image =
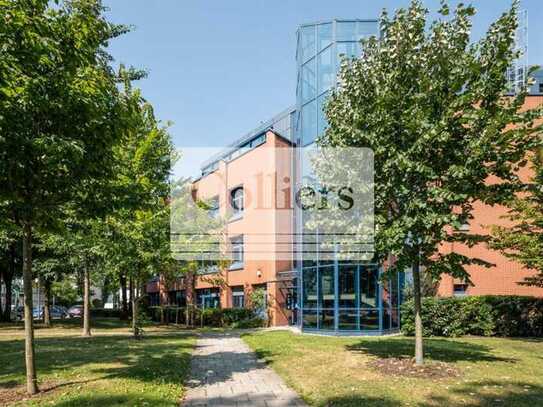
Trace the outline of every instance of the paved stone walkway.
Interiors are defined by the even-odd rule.
[[[234,406],[261,407],[306,406],[294,391],[287,387],[279,376],[262,362],[258,360],[256,356],[242,340],[239,336],[233,333],[219,334],[204,334],[198,341],[191,360],[191,375],[188,385],[188,391],[182,406],[190,407],[197,406]]]

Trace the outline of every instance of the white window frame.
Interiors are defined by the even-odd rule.
[[[231,249],[232,263],[230,269],[242,268],[244,264],[244,240],[243,235],[230,239]]]
[[[232,289],[232,304],[233,308],[244,308],[245,306],[245,294],[242,286],[241,288],[237,287]],[[241,306],[238,305],[240,304],[236,304],[235,299],[239,298],[240,296],[241,298]]]

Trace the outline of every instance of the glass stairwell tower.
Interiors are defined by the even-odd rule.
[[[403,274],[384,282],[380,281],[381,266],[372,262],[343,262],[336,260],[319,260],[318,245],[314,256],[298,256],[297,265],[298,277],[298,324],[302,330],[334,334],[380,334],[399,330],[399,308],[403,283]],[[297,97],[296,144],[301,147],[310,147],[323,132],[327,125],[323,110],[323,106],[330,91],[336,84],[336,79],[343,56],[350,58],[361,56],[360,40],[366,37],[379,35],[378,20],[337,20],[302,25],[297,32]],[[315,233],[305,231],[303,213],[298,209],[296,215],[297,233],[304,234],[302,240],[307,241],[307,233]],[[309,174],[300,158],[298,169],[298,182]],[[318,235],[311,237],[318,241]]]

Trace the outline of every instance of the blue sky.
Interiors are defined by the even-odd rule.
[[[408,4],[410,0],[295,0],[104,0],[111,21],[135,26],[133,32],[111,42],[110,52],[117,62],[149,70],[149,77],[137,84],[155,108],[156,114],[162,121],[173,121],[170,131],[177,147],[224,146],[295,102],[295,33],[299,24],[334,18],[376,18],[384,7],[390,11]],[[528,10],[529,26],[529,63],[543,65],[543,9],[541,0],[522,0],[522,8]],[[473,37],[478,38],[485,32],[489,24],[511,5],[511,0],[473,0],[478,13],[474,20]],[[439,7],[439,0],[425,0],[426,6],[435,12]]]

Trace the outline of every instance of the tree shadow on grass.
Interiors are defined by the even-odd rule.
[[[268,364],[270,364],[273,360],[273,358],[275,354],[268,350],[260,349],[256,349],[258,350],[253,350],[257,357],[258,361]]]
[[[16,380],[9,380],[1,382],[0,383],[0,391],[14,388],[18,387],[20,384],[20,382]]]
[[[442,395],[430,396],[427,400],[426,405],[433,406],[446,406],[465,405],[483,407],[508,406],[525,406],[530,407],[541,406],[543,401],[543,386],[532,384],[534,383],[499,381],[486,380],[486,381],[473,383],[468,382],[459,387],[451,388],[447,395]]]
[[[143,394],[138,394],[138,396],[124,395],[81,395],[67,400],[55,401],[55,406],[60,407],[67,407],[96,406],[106,407],[123,405],[130,406],[151,406],[158,405],[162,406],[165,405],[165,401],[159,398],[150,396]]]
[[[397,400],[388,397],[352,395],[353,396],[339,396],[326,399],[325,406],[334,407],[398,407],[401,403]]]
[[[457,362],[461,361],[480,362],[504,362],[515,363],[516,359],[497,356],[491,353],[491,348],[485,345],[466,342],[431,338],[433,339],[425,339],[424,345],[425,351],[425,356],[432,360],[444,362]],[[352,352],[359,352],[379,358],[412,358],[414,354],[414,338],[396,338],[364,339],[357,343],[346,346],[346,349]]]
[[[36,357],[38,376],[43,375],[49,376],[58,373],[66,375],[66,371],[76,369],[93,376],[98,376],[102,379],[111,378],[129,378],[145,382],[167,383],[179,385],[189,369],[192,345],[182,339],[190,336],[167,334],[146,335],[142,340],[135,341],[130,335],[106,335],[87,338],[71,336],[44,338],[36,338]],[[24,340],[1,341],[0,365],[3,366],[0,378],[0,386],[12,385],[14,381],[20,383],[24,382]],[[93,366],[85,371],[87,365]]]
[[[181,385],[188,376],[190,369],[192,346],[186,343],[148,344],[151,337],[147,337],[137,342],[138,350],[134,352],[134,345],[132,345],[130,354],[124,355],[118,355],[115,360],[120,366],[96,368],[91,371],[96,374],[103,375],[103,379],[130,379],[143,382],[164,384]],[[165,339],[161,335],[159,339]]]
[[[82,329],[83,325],[83,321],[82,318],[69,318],[65,319],[53,319],[50,326],[45,326],[42,321],[36,320],[34,322],[34,327],[35,331],[42,332],[52,331],[56,329],[64,329],[73,330]],[[130,325],[128,321],[123,321],[118,318],[108,318],[103,317],[99,318],[91,318],[91,323],[92,329],[98,329],[103,330],[128,328]],[[0,323],[0,332],[6,330],[24,332],[24,321],[14,321],[9,323]]]
[[[226,382],[232,379],[235,374],[255,372],[266,367],[265,363],[256,359],[251,353],[241,353],[230,351],[221,351],[203,355],[192,354],[191,365],[193,369],[190,380],[186,383],[188,387],[197,387],[206,384],[218,384]]]

